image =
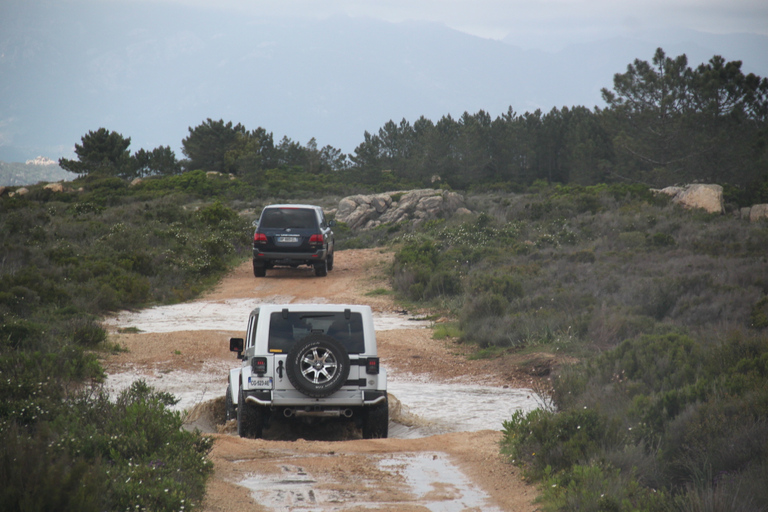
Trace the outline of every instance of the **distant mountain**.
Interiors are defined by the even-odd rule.
[[[439,25],[423,23],[389,23],[357,18],[333,18],[321,21],[281,20],[230,16],[199,8],[183,8],[173,3],[131,3],[73,0],[66,2],[15,2],[0,24],[0,160],[23,161],[41,154],[54,159],[73,156],[73,147],[87,131],[105,127],[132,139],[131,151],[169,145],[180,157],[181,140],[208,117],[242,124],[251,130],[261,126],[274,133],[276,141],[285,136],[304,144],[315,136],[320,147],[328,144],[350,153],[362,141],[365,130],[375,132],[390,119],[415,121],[421,115],[436,121],[447,113],[455,117],[483,109],[495,118],[511,107],[518,113],[578,105],[601,106],[600,88],[612,86],[612,78],[636,58],[650,60],[659,45],[671,55],[688,54],[692,67],[718,53],[730,60],[744,60],[744,70],[768,76],[768,37],[747,35],[717,36],[690,32],[654,34],[572,46],[558,52],[528,51],[504,42],[477,38]]]
[[[46,182],[71,181],[77,177],[77,175],[64,170],[54,161],[43,157],[39,157],[33,160],[30,160],[24,163],[9,163],[0,161],[0,186],[23,186]]]

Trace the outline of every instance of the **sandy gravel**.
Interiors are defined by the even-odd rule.
[[[216,466],[202,509],[206,511],[283,510],[377,510],[382,511],[471,510],[534,511],[535,490],[521,479],[516,468],[502,461],[499,452],[500,431],[458,432],[414,439],[363,440],[353,433],[346,433],[333,426],[331,433],[294,431],[283,425],[280,435],[258,440],[241,439],[233,433],[234,425],[215,425],[223,414],[222,400],[212,400],[189,412],[189,421],[214,424],[216,442],[210,457]],[[378,249],[338,251],[334,270],[325,278],[315,278],[309,269],[269,271],[266,278],[254,279],[249,261],[238,267],[200,301],[216,301],[253,297],[282,302],[364,303],[381,313],[398,310],[388,295],[368,293],[389,286],[382,277],[393,255]],[[401,329],[376,333],[384,366],[396,371],[437,380],[449,380],[461,375],[494,386],[526,387],[531,377],[505,359],[467,360],[468,348],[449,340],[433,340],[429,329]],[[243,332],[200,331],[191,328],[169,333],[112,334],[110,338],[129,350],[109,357],[105,363],[108,372],[162,373],[233,367],[233,360],[225,340]]]

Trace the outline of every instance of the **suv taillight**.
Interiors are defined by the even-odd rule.
[[[309,240],[309,244],[314,245],[323,244],[324,242],[324,235],[320,234],[312,234]]]
[[[379,374],[379,368],[380,362],[379,358],[368,358],[366,364],[366,373],[368,374],[375,375]]]
[[[264,357],[256,357],[251,360],[252,368],[253,372],[260,376],[267,372],[267,359]]]
[[[257,232],[254,235],[254,244],[258,243],[265,244],[267,243],[267,238],[266,234]]]

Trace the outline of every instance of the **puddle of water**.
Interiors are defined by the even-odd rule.
[[[530,390],[501,388],[485,386],[471,386],[390,379],[387,390],[400,402],[401,410],[391,418],[389,438],[419,438],[443,433],[464,431],[501,430],[503,421],[509,420],[513,412],[519,409],[527,412],[539,407]],[[108,375],[105,386],[113,397],[139,379],[143,379],[156,390],[170,393],[180,400],[172,409],[183,411],[206,401],[222,397],[226,388],[229,365],[223,362],[206,364],[200,372],[174,371],[165,373],[150,369],[132,369]]]
[[[207,330],[244,331],[250,311],[262,304],[291,302],[293,297],[271,297],[260,299],[234,299],[212,302],[202,301],[155,307],[135,312],[124,311],[104,320],[104,324],[112,329],[133,327],[147,333],[160,333],[190,330]],[[374,325],[376,330],[381,331],[399,329],[429,328],[430,321],[416,320],[409,316],[390,313],[374,313]],[[324,299],[319,298],[306,303],[326,303]]]
[[[448,461],[444,453],[425,453],[401,454],[388,459],[384,459],[379,462],[380,469],[401,474],[410,486],[412,491],[417,497],[419,504],[433,512],[460,512],[470,510],[489,512],[499,511],[498,507],[488,506],[489,496],[479,489],[474,487],[461,471]]]
[[[410,438],[456,431],[502,430],[503,422],[510,419],[513,413],[517,410],[528,412],[539,407],[532,392],[526,389],[506,388],[473,385],[437,383],[390,379],[388,383],[388,391],[400,401],[404,409],[401,414],[407,425],[409,416],[416,410],[416,420],[411,428],[396,427],[392,437]]]
[[[180,401],[171,409],[180,411],[187,410],[198,404],[224,395],[227,385],[229,365],[223,363],[217,364],[207,363],[202,371],[196,372],[179,371],[161,372],[149,368],[135,369],[108,374],[105,385],[111,396],[116,398],[119,392],[127,388],[135,381],[142,379],[150,386],[159,391],[167,392],[175,396]]]
[[[388,380],[388,392],[395,397],[400,406],[396,413],[391,415],[389,438],[419,438],[444,433],[465,431],[502,430],[504,421],[509,420],[516,410],[528,412],[537,408],[539,404],[531,390],[455,383],[437,383],[393,375]],[[111,396],[116,397],[119,392],[127,388],[135,381],[141,379],[157,390],[167,392],[175,396],[179,401],[172,409],[181,411],[188,410],[197,405],[223,396],[227,385],[228,372],[231,368],[230,362],[213,360],[205,363],[200,371],[161,371],[151,368],[128,367],[119,372],[108,374],[105,385]]]
[[[377,496],[378,480],[360,478],[356,483],[359,490],[333,489],[334,481],[324,476],[311,475],[301,467],[283,463],[280,474],[266,474],[252,475],[238,483],[250,490],[255,500],[262,505],[276,511],[309,510],[339,510],[404,506],[424,508],[433,512],[458,512],[470,510],[494,512],[501,510],[489,505],[490,499],[486,493],[474,487],[469,479],[447,459],[446,454],[434,452],[423,452],[382,456],[372,455],[368,456],[380,470],[404,479],[412,498],[401,502],[372,500],[371,496]]]
[[[339,505],[357,497],[344,492],[325,489],[316,489],[317,481],[300,467],[289,465],[282,465],[280,474],[272,475],[263,474],[251,476],[240,482],[240,485],[250,490],[255,500],[261,505],[276,511],[309,510],[320,510],[327,508],[338,510]],[[325,485],[329,482],[321,482]]]

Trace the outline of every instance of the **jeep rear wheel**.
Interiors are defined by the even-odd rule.
[[[320,334],[312,334],[295,344],[288,353],[286,364],[286,371],[290,382],[298,390],[307,396],[314,398],[321,398],[326,397],[334,393],[344,385],[349,374],[350,366],[349,357],[344,347],[336,340],[328,336]]]
[[[365,412],[365,416],[363,422],[362,433],[364,439],[387,438],[388,434],[389,415],[388,412],[388,400],[384,400],[382,403],[372,406]]]
[[[225,401],[225,421],[228,421],[232,419],[236,419],[237,413],[236,408],[233,402],[232,398],[231,385],[227,386]]]
[[[237,429],[239,437],[252,438],[258,438],[262,437],[264,418],[264,414],[261,407],[254,404],[250,404],[245,401],[245,395],[242,386],[240,386],[237,410]]]

